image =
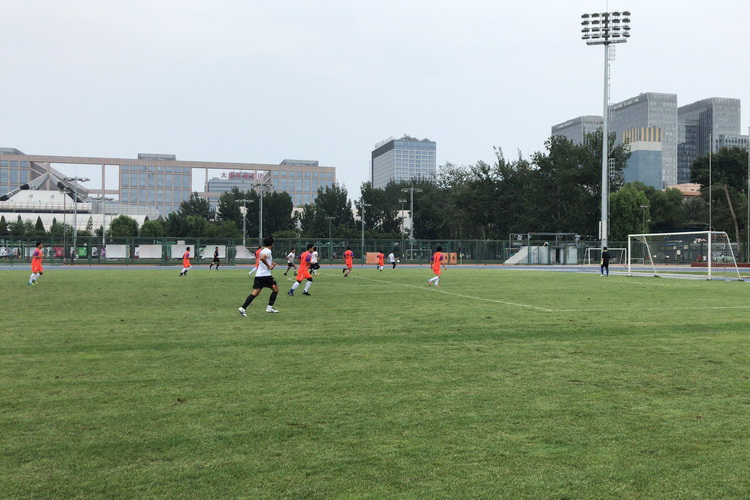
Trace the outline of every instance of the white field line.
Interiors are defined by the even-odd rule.
[[[431,291],[439,293],[446,294],[458,297],[495,303],[532,309],[547,312],[556,312],[552,309],[525,304],[480,297],[461,294],[440,289],[433,289],[430,287],[407,284],[399,283],[395,283],[390,281],[363,277],[359,276],[355,276],[356,279],[366,280],[375,282],[386,283],[390,285],[395,285],[414,288],[426,291]]]

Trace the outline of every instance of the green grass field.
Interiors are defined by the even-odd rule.
[[[428,268],[375,271],[357,266],[348,279],[337,268],[324,268],[311,289],[312,296],[286,296],[291,282],[275,271],[282,292],[275,305],[280,314],[265,314],[269,291],[264,290],[243,319],[236,311],[252,287],[245,268],[195,269],[184,279],[174,270],[72,270],[50,267],[35,288],[27,285],[28,271],[0,271],[2,314],[0,341],[0,496],[23,498],[247,497],[258,498],[404,497],[409,498],[747,498],[750,493],[750,354],[749,343],[750,283],[613,277],[591,274],[448,268],[438,290],[427,287]]]

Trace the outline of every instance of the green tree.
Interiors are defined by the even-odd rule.
[[[207,236],[209,223],[205,218],[195,215],[190,215],[184,218],[184,232],[183,236],[190,237],[202,237]]]
[[[402,220],[398,214],[399,210],[398,197],[394,200],[385,189],[374,189],[369,181],[362,184],[360,189],[362,194],[361,199],[353,203],[359,212],[363,201],[366,205],[365,216],[365,228],[375,237],[400,238]]]
[[[747,224],[747,197],[745,193],[747,186],[747,171],[748,165],[747,150],[736,147],[721,149],[711,156],[710,163],[708,155],[697,158],[691,166],[691,180],[701,184],[701,195],[705,201],[711,201],[710,207],[713,230],[725,231],[734,235],[737,241],[744,241],[744,235]]]
[[[182,237],[186,235],[185,217],[180,216],[177,212],[171,212],[167,217],[164,223],[165,229],[165,236],[172,237]]]
[[[134,237],[138,236],[138,224],[136,220],[125,215],[121,215],[111,220],[110,232],[113,237]]]
[[[207,220],[212,217],[210,205],[207,199],[200,197],[197,192],[192,192],[187,200],[181,202],[178,210],[179,214],[184,217],[193,216],[201,217]]]
[[[165,229],[164,225],[161,221],[155,220],[146,220],[143,224],[140,229],[140,237],[150,237],[159,238],[165,236]]]
[[[616,192],[610,195],[610,213],[612,223],[610,230],[610,239],[616,241],[626,241],[629,234],[634,234],[648,232],[645,221],[649,219],[649,201],[644,191],[632,184],[626,184]]]
[[[9,236],[9,229],[8,225],[4,216],[0,216],[0,237],[5,237]]]
[[[40,237],[46,235],[46,231],[43,223],[40,216],[38,216],[35,224],[34,233],[33,233],[35,237]]]
[[[332,217],[331,221],[332,235],[336,237],[351,237],[356,234],[355,224],[351,202],[348,198],[348,191],[337,183],[332,186],[320,187],[313,203],[304,206],[300,219],[303,234],[310,237],[324,238],[328,236],[328,217]]]

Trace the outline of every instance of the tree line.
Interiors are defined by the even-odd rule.
[[[582,239],[597,240],[601,198],[601,153],[602,135],[600,131],[587,136],[583,144],[576,144],[558,135],[546,140],[544,151],[535,153],[529,158],[506,159],[501,150],[496,149],[494,162],[460,166],[448,163],[440,167],[435,183],[423,180],[391,182],[383,189],[374,189],[369,181],[362,184],[360,199],[350,200],[346,188],[337,184],[319,189],[315,200],[296,213],[289,193],[271,192],[262,194],[263,232],[282,238],[359,238],[362,230],[362,208],[366,239],[397,239],[410,232],[400,214],[411,209],[410,188],[414,188],[414,237],[420,239],[443,239],[502,240],[512,233],[538,232],[579,234]],[[687,198],[676,188],[661,190],[639,183],[624,183],[623,172],[630,154],[628,144],[616,146],[614,133],[608,137],[609,157],[612,161],[610,184],[610,241],[624,241],[630,233],[708,230],[710,201],[712,229],[725,231],[737,242],[747,238],[747,150],[739,148],[724,148],[712,156],[710,169],[708,157],[699,157],[691,167],[691,179],[701,185],[701,196]],[[140,228],[134,219],[121,215],[112,221],[110,232],[113,237],[189,237],[242,239],[243,222],[248,239],[259,236],[261,197],[256,191],[242,191],[236,187],[221,196],[215,209],[195,192],[163,220],[147,220]],[[0,218],[0,237],[25,238],[71,234],[72,228],[54,221],[51,228],[44,228],[40,218],[35,224],[19,219],[10,223]],[[101,229],[89,227],[78,236],[101,236]]]

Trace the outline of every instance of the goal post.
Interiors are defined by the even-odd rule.
[[[735,256],[736,245],[731,242],[726,232],[716,231],[696,231],[691,232],[657,233],[633,234],[628,235],[627,262],[628,276],[641,276],[645,275],[656,276],[712,279],[716,278],[742,280]]]
[[[607,248],[610,255],[610,262],[614,264],[620,264],[625,265],[627,261],[627,248]],[[595,264],[597,265],[601,262],[602,248],[596,247],[587,247],[585,251],[584,262],[586,264]]]

